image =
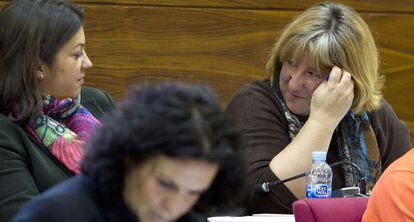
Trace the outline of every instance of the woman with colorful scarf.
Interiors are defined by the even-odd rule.
[[[267,79],[253,82],[241,88],[232,99],[227,109],[227,115],[232,116],[242,131],[245,141],[244,151],[247,159],[249,177],[246,189],[246,202],[251,213],[291,213],[291,206],[294,201],[305,197],[305,179],[301,178],[272,188],[269,194],[257,194],[254,188],[257,184],[285,179],[307,171],[311,165],[311,153],[316,150],[327,151],[327,162],[348,161],[355,163],[361,168],[367,182],[367,191],[371,189],[385,168],[404,153],[411,147],[408,129],[397,117],[391,107],[382,97],[383,78],[379,71],[378,51],[368,26],[354,10],[341,4],[331,3],[320,3],[308,9],[286,26],[275,44],[266,67],[269,75]],[[333,190],[356,185],[360,179],[356,170],[346,165],[340,168],[333,168]]]
[[[82,86],[84,82],[85,72],[92,64],[85,52],[85,37],[83,29],[83,12],[80,8],[65,0],[13,0],[0,12],[0,221],[7,221],[30,199],[52,186],[80,172],[79,161],[83,154],[83,145],[100,121],[104,113],[114,109],[114,103],[110,96],[102,91]]]

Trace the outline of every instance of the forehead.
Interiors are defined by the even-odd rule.
[[[80,46],[82,46],[81,47],[85,45],[85,37],[83,27],[81,27],[70,40],[66,43],[65,44],[62,48],[64,50],[72,50]]]
[[[313,39],[308,39],[303,36],[293,36],[285,42],[281,48],[279,57],[281,62],[283,63],[289,60],[298,61],[302,59],[306,59],[308,65],[314,69],[318,70],[322,70],[338,65],[334,58],[332,58],[332,55],[337,54],[337,50],[328,40],[321,37]]]
[[[177,158],[164,156],[160,156],[156,159],[156,163],[154,166],[154,174],[161,176],[166,177],[170,180],[176,185],[182,189],[190,191],[194,191],[207,189],[213,180],[217,172],[218,168],[218,164],[209,162],[203,160],[192,158]]]

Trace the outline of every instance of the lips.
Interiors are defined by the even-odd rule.
[[[305,98],[292,94],[292,97],[299,99],[303,99]]]
[[[305,99],[305,97],[300,96],[289,91],[288,90],[288,94],[291,95],[289,96],[295,99]]]
[[[84,78],[85,76],[82,77],[77,80],[78,81],[82,83],[84,82]]]

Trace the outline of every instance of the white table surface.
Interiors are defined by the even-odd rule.
[[[294,216],[291,214],[256,214],[252,216],[233,217],[227,216],[212,217],[208,218],[208,222],[295,222]]]

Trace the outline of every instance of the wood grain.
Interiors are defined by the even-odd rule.
[[[108,14],[103,12],[98,12],[104,9],[90,6],[87,12],[87,22],[88,49],[98,68],[104,64],[112,64],[99,72],[108,73],[115,67],[122,67],[117,74],[124,86],[149,80],[153,81],[174,80],[210,84],[215,90],[225,105],[232,95],[241,85],[264,76],[264,68],[270,48],[281,29],[298,12],[294,11],[270,11],[266,10],[232,11],[221,9],[155,8],[117,8],[112,10],[110,18],[93,18],[99,14]],[[394,107],[399,117],[407,122],[413,131],[414,119],[413,111],[414,95],[414,77],[414,45],[410,44],[411,39],[414,35],[414,16],[405,14],[381,14],[371,13],[363,15],[370,24],[380,47],[383,71],[386,75],[387,81],[384,91],[385,97]],[[90,82],[96,82],[100,84],[102,80],[100,76],[91,76]],[[110,89],[118,97],[124,88],[118,88],[117,92]],[[109,29],[113,33],[112,38],[108,41]],[[116,49],[107,45],[116,45]],[[124,54],[129,49],[130,53]],[[111,78],[105,78],[111,82]]]
[[[87,40],[87,52],[94,64],[94,68],[87,73],[86,84],[105,89],[119,99],[128,86],[146,81],[179,81],[208,84],[215,90],[225,106],[235,91],[242,85],[265,76],[264,66],[269,52],[281,29],[304,7],[315,1],[305,0],[299,4],[294,1],[183,1],[176,0],[162,1],[102,0],[104,1],[84,1],[86,21],[85,28]],[[374,6],[374,1],[345,1],[368,13],[361,13],[371,27],[380,49],[382,64],[382,70],[387,79],[384,91],[385,98],[391,103],[398,116],[407,123],[411,130],[412,143],[414,144],[414,45],[410,43],[414,37],[414,18],[412,1],[399,0],[397,1],[379,1]],[[376,13],[380,11],[395,11],[395,13]],[[5,5],[4,0],[0,5]],[[242,8],[252,8],[247,10]]]
[[[295,10],[302,10],[322,1],[318,0],[293,0],[289,1],[283,0],[231,0],[233,1],[225,0],[148,0],[100,0],[100,2],[116,4],[139,5],[164,6],[181,7],[204,7],[202,8],[211,7],[228,8],[251,9],[272,9]],[[372,12],[395,12],[399,13],[404,12],[414,12],[414,0],[400,0],[396,1],[392,0],[341,0],[340,2],[354,8],[359,11]],[[93,0],[75,0],[75,2],[82,3],[93,3],[98,2]]]
[[[244,9],[255,9],[278,10],[302,10],[319,2],[323,2],[320,0],[293,0],[289,1],[283,0],[219,0],[146,0],[74,0],[74,2],[82,4],[93,4],[97,5],[104,4],[118,5],[137,6],[157,6],[180,7],[190,7],[213,8]],[[359,11],[366,12],[385,12],[406,13],[410,13],[414,12],[414,0],[340,0],[336,1],[347,5]],[[0,2],[8,2],[8,0],[0,0]]]
[[[223,10],[176,9],[142,8],[113,8],[110,15],[97,18],[88,17],[86,27],[88,40],[87,47],[91,57],[104,74],[114,68],[119,80],[126,85],[147,80],[179,80],[189,82],[207,83],[213,86],[224,101],[228,100],[236,89],[242,84],[264,76],[263,68],[269,51],[276,34],[291,17],[293,13],[279,12],[275,23],[275,13],[259,11],[229,13]],[[88,7],[87,16],[93,16],[106,14],[110,11],[102,12],[100,7]],[[91,79],[91,82],[98,82],[100,79]],[[106,37],[112,32],[111,39]],[[106,68],[101,64],[109,64]]]

